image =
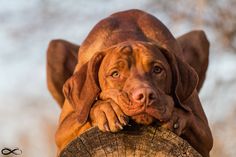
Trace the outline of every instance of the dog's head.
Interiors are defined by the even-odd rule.
[[[148,42],[131,41],[118,44],[95,54],[90,61],[85,64],[68,80],[64,86],[64,93],[67,99],[78,114],[78,121],[82,124],[87,120],[90,109],[96,98],[105,99],[113,99],[118,104],[125,114],[131,117],[138,123],[149,124],[155,119],[162,121],[166,121],[170,118],[174,105],[178,105],[186,110],[189,110],[188,106],[184,104],[184,101],[188,99],[196,88],[198,77],[194,70],[171,52],[155,44]]]

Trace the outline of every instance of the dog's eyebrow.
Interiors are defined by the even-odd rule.
[[[129,54],[133,52],[133,50],[131,46],[129,45],[127,45],[123,47],[120,49],[120,53],[121,52],[125,54]]]
[[[157,63],[163,66],[164,67],[165,67],[169,66],[168,62],[165,57],[161,55],[161,56],[157,54],[153,54],[147,53],[141,58],[143,59],[143,63],[151,65],[149,64],[152,64]]]
[[[123,58],[119,58],[121,59],[118,59],[112,64],[107,68],[110,69],[111,69],[115,67],[120,67],[121,63],[128,63],[127,59]]]

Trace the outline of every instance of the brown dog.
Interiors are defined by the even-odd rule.
[[[93,29],[80,47],[62,40],[55,40],[50,43],[48,51],[48,83],[49,89],[62,107],[62,111],[56,136],[56,142],[60,151],[73,139],[94,125],[98,126],[100,130],[115,132],[121,130],[124,126],[128,124],[128,118],[137,123],[146,125],[156,122],[169,129],[185,139],[198,151],[205,157],[209,156],[209,152],[212,147],[212,137],[207,120],[198,97],[198,93],[204,80],[208,62],[208,54],[209,44],[203,32],[201,31],[195,31],[187,34],[181,37],[176,40],[162,23],[154,17],[142,11],[136,10],[130,10],[114,14],[98,23]],[[63,85],[66,79],[68,79],[64,86],[64,94],[66,98],[63,106],[64,98],[61,91]],[[76,53],[79,48],[78,63]]]

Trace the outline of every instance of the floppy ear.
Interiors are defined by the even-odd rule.
[[[172,71],[172,94],[174,99],[177,104],[178,105],[188,111],[192,110],[184,103],[184,102],[190,98],[194,91],[195,91],[198,84],[198,76],[194,69],[189,65],[183,61],[177,56],[173,53],[169,52],[166,50],[160,47],[159,48],[163,53],[168,61]]]
[[[187,63],[192,67],[193,67],[196,72],[197,72],[199,79],[199,81],[197,87],[198,92],[201,88],[205,79],[207,69],[208,65],[209,49],[209,42],[204,31],[199,30],[195,30],[187,33],[177,38],[177,42],[178,42],[182,49],[184,58]]]
[[[47,51],[47,82],[48,88],[51,94],[61,107],[63,106],[65,98],[62,91],[63,86],[67,79],[72,76],[75,67],[77,63],[78,58],[77,60],[78,51],[80,46],[69,42],[68,41],[57,39],[59,40],[52,40],[49,44]]]
[[[92,105],[96,99],[100,91],[100,88],[98,80],[98,72],[102,59],[106,55],[102,52],[95,54],[90,61],[85,64],[73,74],[73,76],[69,78],[66,82],[63,87],[63,91],[66,98],[75,110],[78,116],[78,122],[82,125],[86,122]]]
[[[176,64],[174,68],[175,72],[174,77],[174,81],[172,81],[174,84],[174,92],[175,98],[179,104],[180,106],[189,111],[190,111],[190,108],[183,103],[190,98],[196,89],[198,84],[198,76],[194,69],[186,63],[182,61],[179,57],[175,56],[176,60]]]

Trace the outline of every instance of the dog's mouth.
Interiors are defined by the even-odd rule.
[[[174,107],[174,103],[171,97],[170,96],[162,95],[161,99],[158,99],[147,104],[148,103],[137,103],[133,101],[129,97],[127,93],[123,92],[121,92],[118,97],[118,104],[126,115],[133,117],[140,117],[140,119],[144,119],[144,121],[147,121],[147,119],[149,119],[148,122],[151,119],[155,119],[161,121],[159,122],[164,122],[169,120],[171,116]],[[147,116],[148,116],[150,117],[147,118]]]
[[[122,91],[115,90],[103,91],[100,95],[101,100],[112,99],[120,106],[121,109],[126,115],[131,117],[136,121],[141,124],[147,124],[151,123],[155,119],[160,121],[161,122],[168,121],[171,116],[174,106],[174,104],[172,98],[170,98],[170,96],[161,95],[161,99],[159,99],[148,104],[142,103],[137,103],[133,101],[130,98],[126,92]]]

